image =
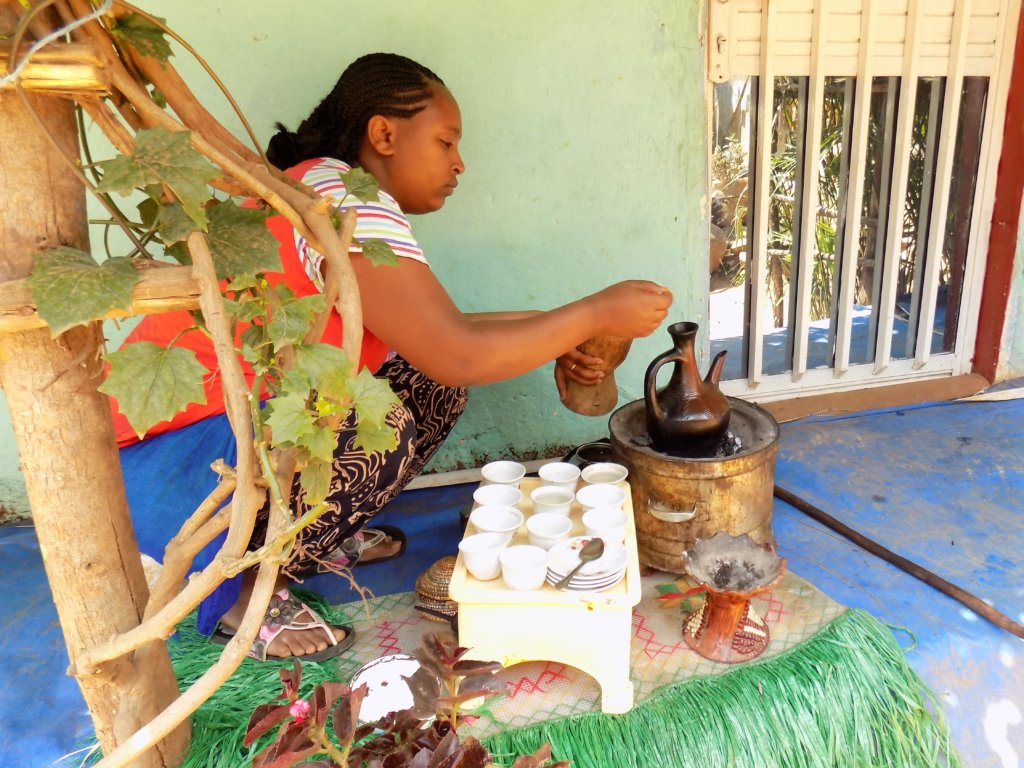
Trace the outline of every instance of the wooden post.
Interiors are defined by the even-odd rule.
[[[72,663],[82,649],[138,625],[149,593],[128,511],[107,398],[95,391],[101,374],[99,323],[51,338],[48,328],[0,334],[0,383],[7,400],[43,560]],[[89,251],[84,189],[52,146],[15,92],[0,91],[0,282],[27,277],[34,253],[63,244]],[[156,642],[77,677],[103,750],[109,752],[178,697],[178,688],[164,643]],[[70,156],[79,156],[72,101],[50,96],[28,95],[50,133]],[[153,768],[180,765],[188,748],[189,728],[186,722],[132,765]]]

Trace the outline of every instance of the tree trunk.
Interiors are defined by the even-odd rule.
[[[47,574],[72,663],[82,649],[138,625],[149,595],[128,511],[107,398],[96,391],[101,375],[101,326],[97,322],[51,339],[48,328],[0,335],[0,383],[8,403],[35,526]],[[88,235],[83,187],[54,149],[15,92],[0,91],[0,282],[28,276],[33,253],[62,245],[88,250]],[[158,641],[77,678],[89,709],[101,747],[108,752],[178,697],[178,688],[164,643]],[[68,156],[79,157],[72,102],[54,97],[28,96],[50,133]],[[133,765],[150,768],[180,765],[188,746],[189,732],[187,722]]]

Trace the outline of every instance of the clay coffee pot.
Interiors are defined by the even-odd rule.
[[[647,428],[654,447],[663,452],[678,456],[693,457],[712,456],[729,425],[730,406],[727,398],[718,387],[726,352],[722,351],[714,358],[706,377],[702,379],[697,368],[694,343],[698,327],[695,322],[680,322],[669,326],[668,331],[673,340],[673,348],[656,357],[650,364],[646,372],[644,386]],[[661,367],[669,363],[675,364],[669,381],[665,387],[656,391],[657,375]]]

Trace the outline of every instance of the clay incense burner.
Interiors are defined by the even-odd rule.
[[[772,588],[782,577],[786,561],[778,556],[770,546],[757,544],[749,535],[734,536],[724,532],[719,532],[709,538],[697,540],[687,553],[686,573],[707,589],[705,600],[701,607],[684,618],[682,635],[687,645],[704,658],[725,663],[736,663],[756,658],[765,650],[770,640],[769,629],[763,618],[751,607],[751,598]]]

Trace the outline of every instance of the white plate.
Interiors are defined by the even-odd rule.
[[[572,581],[575,583],[595,583],[607,581],[614,578],[622,576],[626,569],[622,568],[614,572],[592,576],[582,576],[578,573],[573,576]],[[549,567],[547,574],[557,580],[564,577],[566,574]]]
[[[409,708],[414,704],[412,693],[404,678],[411,676],[420,668],[419,662],[412,656],[401,654],[394,654],[375,659],[359,669],[350,681],[350,687],[355,688],[364,683],[368,685],[368,691],[360,706],[359,717],[361,722],[375,722],[389,712]]]
[[[615,576],[602,582],[588,583],[579,584],[575,578],[564,589],[568,591],[595,592],[607,589],[619,583],[625,577],[625,571]],[[547,579],[547,583],[553,585],[561,579],[555,577],[549,572]]]
[[[579,585],[598,584],[612,582],[621,578],[624,574],[626,569],[624,568],[615,572],[594,577],[582,577],[577,574],[572,577],[571,581],[573,585]],[[566,575],[548,568],[547,577],[558,581]]]
[[[603,555],[596,560],[584,563],[581,569],[577,572],[579,576],[590,577],[615,574],[625,568],[628,560],[628,550],[623,544],[606,540]],[[580,563],[578,554],[582,547],[594,537],[588,536],[578,536],[560,542],[549,549],[548,569],[565,574],[569,572]]]

